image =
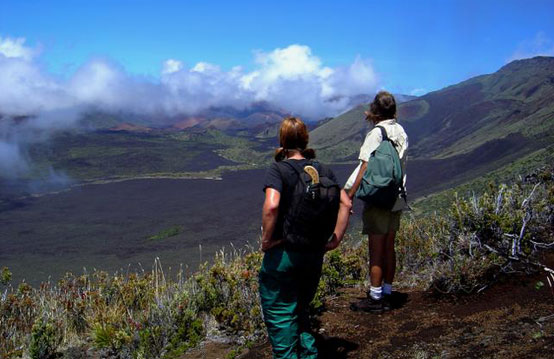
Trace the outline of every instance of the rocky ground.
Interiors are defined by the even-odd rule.
[[[397,308],[382,314],[377,314],[354,312],[349,309],[350,303],[363,297],[362,289],[346,288],[335,297],[328,300],[326,309],[316,320],[315,326],[322,358],[491,358],[554,358],[554,290],[548,285],[545,272],[534,276],[512,275],[481,293],[463,297],[438,298],[427,292],[415,291],[402,291],[403,295],[399,295]],[[256,343],[252,348],[237,354],[230,345],[218,343],[206,343],[194,351],[187,354],[184,358],[217,358],[268,359],[272,358],[269,343]],[[544,285],[536,285],[540,280]]]

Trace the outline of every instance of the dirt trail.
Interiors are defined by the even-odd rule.
[[[363,297],[361,289],[347,288],[341,291],[338,296],[327,301],[327,307],[315,324],[322,358],[504,358],[554,358],[554,294],[547,283],[545,274],[531,277],[513,277],[488,289],[482,293],[461,298],[438,299],[427,293],[418,291],[405,292],[398,308],[382,314],[354,312],[349,309],[349,304]],[[226,358],[232,350],[227,344],[207,343],[202,347],[188,354],[185,358]],[[240,355],[240,359],[268,359],[272,358],[269,343],[260,343]],[[536,283],[540,280],[546,284],[537,290]]]

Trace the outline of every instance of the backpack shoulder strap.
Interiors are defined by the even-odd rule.
[[[382,135],[382,139],[383,141],[387,141],[391,142],[384,127],[382,126],[374,126],[380,129]]]
[[[382,136],[382,140],[390,142],[393,147],[396,151],[398,154],[398,151],[397,144],[389,138],[387,133],[384,127],[382,126],[374,126],[379,128],[381,132]]]
[[[287,160],[284,160],[279,163],[282,163],[286,164],[290,167],[293,168],[294,171],[300,176],[302,172],[296,165],[291,162]]]
[[[285,181],[285,177],[283,173],[282,169],[280,166],[281,162],[284,165],[288,165],[288,166],[293,168],[293,170],[297,173],[297,177],[295,182],[289,184],[291,188],[294,188],[301,180],[303,171],[299,169],[296,165],[287,160],[279,161],[277,166],[281,175],[283,179],[283,181]]]

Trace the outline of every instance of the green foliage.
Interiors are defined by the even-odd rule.
[[[554,216],[554,176],[551,168],[545,167],[525,177],[522,181],[509,186],[505,185],[495,186],[492,182],[480,196],[473,195],[468,198],[455,196],[449,211],[441,215],[433,214],[417,218],[411,218],[404,222],[398,234],[398,247],[399,277],[408,285],[424,285],[428,282],[433,290],[442,293],[470,293],[485,287],[499,275],[516,265],[521,266],[523,270],[533,270],[533,263],[537,263],[540,249],[551,244],[554,240],[553,220]]]
[[[257,281],[257,272],[261,264],[262,254],[258,252],[235,252],[230,255],[222,251],[216,257],[212,265],[205,264],[192,276],[185,278],[180,272],[176,280],[167,280],[157,259],[151,272],[142,274],[132,273],[110,275],[99,270],[79,277],[69,274],[54,286],[46,282],[36,289],[23,282],[17,289],[10,287],[4,298],[0,296],[0,357],[5,358],[14,358],[23,354],[23,348],[28,348],[33,357],[44,358],[54,354],[61,343],[61,339],[86,342],[96,348],[121,357],[148,358],[180,358],[186,350],[197,345],[206,335],[206,323],[217,322],[216,330],[228,335],[255,338],[261,336],[263,326],[259,304]]]
[[[12,276],[12,274],[8,268],[6,267],[2,267],[0,274],[0,284],[4,285],[8,285],[11,280]]]
[[[249,340],[245,343],[236,347],[229,352],[226,357],[226,359],[234,359],[238,357],[246,349],[248,349],[252,347],[253,342]]]
[[[47,359],[55,357],[58,347],[62,341],[62,334],[58,325],[51,320],[42,318],[35,322],[32,328],[29,349],[29,354],[32,359]]]
[[[545,285],[544,282],[540,281],[537,281],[535,284],[535,289],[538,290],[542,289]]]
[[[205,333],[202,320],[199,318],[194,319],[194,313],[190,313],[185,319],[178,322],[178,329],[171,339],[166,349],[167,351],[163,358],[176,358],[181,357],[184,352],[189,349],[196,346],[204,337]],[[154,356],[145,356],[149,358]]]
[[[214,263],[210,269],[196,275],[196,283],[203,289],[203,298],[198,301],[217,321],[222,329],[230,333],[250,336],[262,328],[261,315],[258,294],[258,284],[257,273],[261,264],[262,256],[259,252],[254,252],[244,255],[244,259],[238,256],[231,259],[227,259],[224,252],[220,252],[216,257]]]
[[[162,230],[158,233],[147,238],[150,240],[160,240],[172,237],[177,235],[183,232],[183,230],[184,230],[182,226],[172,226],[172,227]]]
[[[364,279],[367,272],[367,246],[361,246],[343,245],[337,249],[327,253],[324,259],[322,270],[322,274],[316,294],[311,304],[312,311],[318,312],[324,308],[324,299],[329,296],[336,294],[338,289],[348,285],[354,284]],[[347,237],[344,242],[351,242]]]

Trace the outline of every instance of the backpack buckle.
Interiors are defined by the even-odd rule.
[[[315,185],[311,184],[307,186],[306,190],[306,194],[309,200],[316,200],[319,196],[319,190],[318,192]]]

